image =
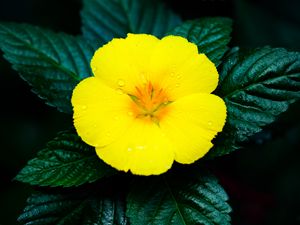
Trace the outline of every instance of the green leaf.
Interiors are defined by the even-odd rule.
[[[195,20],[189,21],[184,22],[169,33],[174,35],[181,36],[185,38],[191,42],[197,45],[200,53],[205,53],[211,61],[218,65],[219,65],[221,59],[225,53],[228,49],[227,46],[231,39],[230,35],[232,31],[232,20],[228,18],[216,17],[214,18],[203,18]]]
[[[106,224],[117,225],[127,225],[128,223],[125,215],[124,200],[117,194],[113,195],[85,195],[81,193],[63,194],[51,194],[37,193],[28,198],[26,207],[18,219],[19,222],[24,225],[102,225]]]
[[[93,182],[103,177],[110,176],[118,172],[101,161],[95,153],[94,148],[87,145],[83,142],[81,140],[77,135],[70,132],[62,132],[53,141],[48,142],[46,148],[38,153],[37,157],[29,161],[27,165],[20,172],[16,177],[16,180],[34,185],[45,186],[64,186],[62,187],[78,186],[87,183]]]
[[[127,215],[132,225],[188,225],[197,224],[210,225],[214,224],[219,225],[229,225],[231,208],[227,203],[228,198],[226,193],[218,183],[215,177],[207,173],[185,173],[180,174],[178,171],[172,175],[168,174],[164,176],[142,178],[133,184],[133,187],[127,199]]]
[[[82,31],[85,38],[91,41],[95,49],[110,41],[113,38],[126,37],[127,33],[143,33],[152,34],[158,37],[162,37],[167,32],[177,26],[181,21],[179,17],[175,14],[164,4],[159,0],[83,0],[83,9],[81,13],[82,21]]]
[[[20,74],[22,78],[26,81],[33,87],[33,91],[40,97],[45,100],[47,104],[57,107],[59,111],[70,113],[72,112],[72,108],[70,100],[73,89],[80,80],[91,75],[90,62],[93,52],[92,48],[82,39],[61,33],[57,34],[51,31],[24,24],[4,23],[0,23],[0,48],[4,53],[4,57],[12,64],[14,69]]]
[[[251,136],[261,131],[263,127],[273,122],[279,115],[287,110],[290,104],[294,102],[300,98],[300,54],[296,52],[288,52],[286,49],[265,47],[264,48],[247,51],[243,51],[236,48],[231,51],[226,58],[220,70],[220,83],[216,93],[225,100],[227,107],[227,121],[222,133],[215,139],[215,148],[210,151],[207,157],[210,158],[226,154],[241,147],[241,143],[246,140]]]

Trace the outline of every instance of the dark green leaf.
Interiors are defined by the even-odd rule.
[[[193,173],[181,174],[178,171],[172,175],[168,174],[164,176],[143,178],[135,183],[127,199],[127,215],[132,225],[191,225],[193,224],[210,225],[214,224],[219,225],[230,225],[230,218],[229,214],[231,210],[230,206],[226,202],[228,199],[227,195],[223,189],[218,183],[215,177],[206,173],[201,173],[197,174]]]
[[[284,49],[266,47],[261,49],[257,49],[250,51],[241,51],[236,48],[231,51],[226,58],[221,68],[220,75],[220,82],[217,94],[224,98],[227,106],[227,121],[223,131],[217,138],[215,144],[215,148],[209,152],[208,157],[212,157],[226,154],[236,149],[240,148],[240,144],[251,136],[261,131],[263,127],[273,122],[279,115],[287,110],[290,104],[294,102],[300,98],[300,54],[295,52],[289,52]]]
[[[91,41],[91,42],[96,50],[98,48],[109,41],[113,38],[124,37],[129,33],[143,33],[152,34],[158,37],[162,37],[166,32],[173,28],[181,22],[180,18],[176,15],[164,4],[159,0],[83,0],[83,9],[81,14],[82,18],[82,30],[84,37]]]
[[[19,222],[24,225],[98,225],[105,225],[109,224],[114,225],[124,225],[128,224],[125,214],[124,201],[118,194],[111,196],[90,195],[80,193],[66,194],[45,194],[39,193],[31,196],[27,201],[27,205],[18,219]]]
[[[77,135],[70,132],[61,132],[58,137],[48,143],[46,148],[38,153],[37,157],[29,161],[27,165],[20,172],[17,176],[16,180],[34,185],[47,186],[61,186],[65,187],[76,186],[86,183],[91,183],[103,177],[112,175],[116,173],[116,171],[107,165],[98,158],[93,147],[86,145]]]
[[[35,27],[30,25],[7,23],[0,23],[0,48],[4,53],[4,57],[12,64],[14,69],[20,73],[21,77],[29,83],[33,87],[33,91],[46,101],[49,105],[57,107],[60,111],[69,113],[73,112],[70,100],[73,88],[82,79],[91,75],[90,66],[90,62],[93,52],[92,48],[82,39],[61,33],[57,34],[48,30]]]
[[[217,18],[203,18],[196,20],[191,21],[187,21],[183,23],[170,32],[168,33],[174,35],[181,36],[187,39],[191,42],[196,44],[200,53],[205,53],[208,57],[212,61],[217,65],[219,65],[221,59],[225,53],[228,49],[227,45],[231,39],[230,35],[232,30],[232,20],[228,18],[215,17]]]

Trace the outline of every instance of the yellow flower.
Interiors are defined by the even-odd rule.
[[[213,145],[211,142],[215,135],[222,130],[226,117],[226,107],[224,101],[216,95],[210,94],[218,85],[218,73],[213,63],[203,54],[199,54],[196,45],[181,37],[175,36],[167,36],[160,40],[151,35],[141,34],[128,34],[126,39],[115,39],[96,51],[91,62],[94,77],[90,77],[80,82],[73,92],[72,103],[74,110],[74,125],[80,137],[88,144],[95,147],[98,156],[108,164],[119,170],[126,171],[130,170],[133,174],[144,175],[161,174],[170,169],[174,160],[180,163],[187,164],[192,163],[205,155]]]

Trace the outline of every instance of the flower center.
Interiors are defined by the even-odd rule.
[[[164,89],[163,89],[158,86],[154,85],[150,82],[148,82],[148,83],[142,86],[136,86],[135,89],[136,89],[134,94],[129,95],[133,101],[131,107],[133,111],[133,113],[137,118],[141,118],[149,120],[158,123],[162,118],[168,112],[168,108],[166,106],[172,102],[168,96]]]

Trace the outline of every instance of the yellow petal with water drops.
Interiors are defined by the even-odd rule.
[[[90,77],[80,82],[73,91],[72,102],[74,113],[73,117],[74,119],[74,125],[80,137],[88,144],[94,146],[103,146],[109,144],[119,138],[128,128],[133,121],[133,117],[130,113],[130,104],[131,100],[130,97],[119,90],[112,89],[101,82],[101,80],[95,77]]]
[[[193,94],[179,99],[168,106],[169,107],[168,115],[163,118],[160,122],[160,127],[173,144],[174,145],[175,161],[186,164],[192,163],[205,155],[209,150],[213,146],[211,142],[218,132],[222,130],[225,123],[226,115],[226,107],[224,101],[217,96],[210,94]]]
[[[74,111],[74,125],[80,137],[87,143],[95,147],[98,155],[102,160],[118,170],[127,171],[140,175],[155,175],[163,173],[170,169],[174,160],[180,163],[189,164],[204,156],[213,145],[212,140],[223,128],[226,117],[226,106],[222,99],[210,93],[216,88],[218,81],[218,73],[213,63],[203,54],[199,54],[196,45],[181,37],[175,36],[168,36],[160,40],[153,36],[144,34],[130,34],[124,39],[114,39],[96,52],[92,60],[91,65],[95,77],[85,79],[78,84],[73,93],[72,100]]]
[[[126,39],[113,39],[113,40],[96,51],[91,62],[92,70],[95,76],[99,78],[106,84],[113,88],[118,88],[123,89],[126,93],[130,93],[135,90],[135,86],[147,82],[149,73],[148,63],[153,50],[159,41],[155,36],[144,34],[137,35],[129,34]]]
[[[194,93],[211,93],[217,87],[219,74],[215,66],[204,54],[198,54],[197,46],[194,44],[181,37],[175,36],[167,36],[161,40],[161,41],[156,47],[152,55],[150,63],[150,69],[153,75],[152,79],[154,83],[158,83],[175,99]]]
[[[109,145],[102,147],[97,147],[96,150],[99,157],[106,163],[119,170],[126,171],[130,170],[133,174],[140,175],[155,175],[163,173],[171,168],[174,158],[173,145],[156,124],[149,120],[137,118],[132,125],[128,128],[127,132],[114,142]]]

